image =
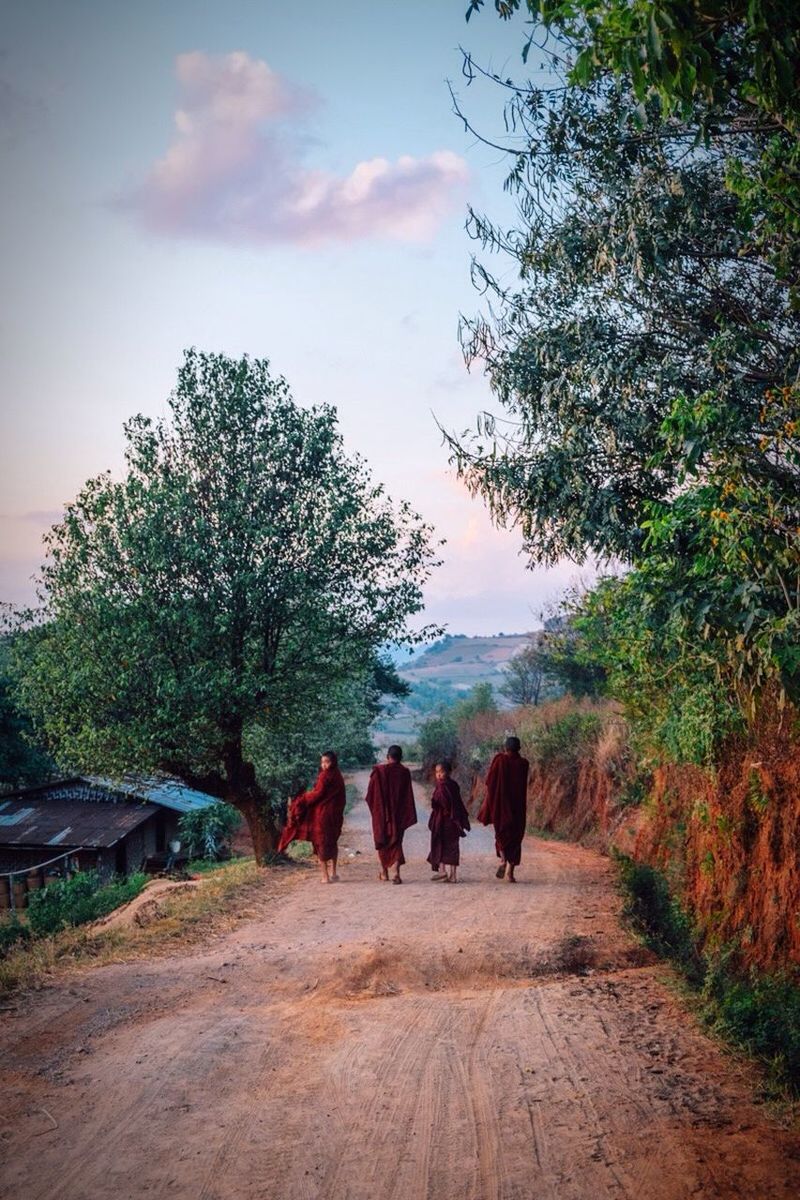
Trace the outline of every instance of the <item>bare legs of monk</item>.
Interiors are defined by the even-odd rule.
[[[507,861],[505,857],[501,857],[501,861],[496,871],[496,878],[503,879],[507,882],[512,883],[516,882],[515,873],[515,866]]]
[[[402,848],[400,848],[394,860],[387,863],[386,860],[393,857],[392,852],[387,853],[378,851],[379,865],[379,880],[383,882],[389,881],[391,872],[391,882],[395,884],[401,884],[402,880],[400,876],[400,868],[404,860],[402,853]]]
[[[328,860],[318,859],[320,871],[320,883],[327,884],[338,882],[340,878],[337,872],[338,856]]]

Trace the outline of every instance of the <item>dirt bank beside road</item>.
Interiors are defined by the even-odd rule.
[[[518,886],[495,881],[491,836],[479,828],[467,840],[460,886],[430,883],[423,823],[409,837],[403,887],[377,882],[364,805],[358,804],[346,821],[341,884],[324,888],[309,868],[298,884],[248,907],[257,914],[211,943],[172,956],[99,968],[17,1001],[15,1010],[1,1013],[0,1195],[38,1200],[133,1200],[144,1196],[212,1200],[420,1200],[450,1189],[466,1200],[564,1200],[794,1197],[800,1187],[800,1138],[773,1126],[752,1097],[749,1077],[702,1035],[658,978],[660,971],[620,929],[608,862],[588,850],[553,842],[527,841]]]

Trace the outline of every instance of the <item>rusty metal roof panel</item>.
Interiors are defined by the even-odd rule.
[[[88,848],[108,848],[159,811],[156,806],[149,804],[99,804],[88,801],[42,798],[37,801],[28,796],[26,801],[6,799],[0,806],[0,845],[13,846],[82,846]]]

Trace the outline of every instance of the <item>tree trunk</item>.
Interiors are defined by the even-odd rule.
[[[240,797],[232,795],[226,798],[242,813],[247,822],[252,841],[257,865],[264,865],[265,860],[275,851],[280,832],[268,805],[250,796]]]
[[[253,843],[255,857],[258,865],[263,865],[266,858],[275,851],[280,832],[267,795],[259,785],[253,764],[245,760],[242,753],[241,729],[237,728],[235,735],[227,742],[223,752],[227,787],[225,799],[236,807],[246,818]]]
[[[161,764],[166,773],[176,775],[189,786],[231,804],[245,817],[252,840],[256,862],[261,866],[275,850],[280,834],[280,827],[271,808],[268,794],[259,786],[253,764],[243,759],[241,741],[241,729],[236,729],[223,748],[224,771],[196,772],[181,762],[168,760]]]

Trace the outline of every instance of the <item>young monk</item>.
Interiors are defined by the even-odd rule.
[[[365,799],[371,813],[374,844],[378,854],[380,866],[379,879],[387,882],[391,868],[393,884],[401,884],[400,868],[405,862],[403,851],[403,837],[406,829],[417,823],[417,818],[410,772],[402,763],[402,748],[396,744],[387,749],[387,761],[373,769]]]
[[[469,818],[461,797],[459,785],[451,776],[452,764],[444,759],[435,765],[434,771],[436,784],[431,799],[431,814],[428,825],[431,835],[431,849],[427,859],[434,872],[433,879],[451,883],[457,883],[457,872],[460,859],[460,838],[465,836],[470,829]]]
[[[320,867],[320,882],[326,884],[338,882],[338,841],[342,829],[346,798],[344,779],[338,766],[338,759],[335,751],[326,751],[321,755],[319,775],[313,789],[297,796],[291,803],[287,822],[278,844],[278,850],[283,851],[294,840],[303,840],[311,842]]]
[[[501,861],[495,876],[510,883],[516,882],[514,871],[521,861],[521,846],[526,827],[527,809],[527,785],[529,762],[520,755],[521,742],[514,736],[506,738],[503,751],[495,755],[489,768],[486,780],[486,796],[477,818],[482,824],[495,826],[496,852]]]

